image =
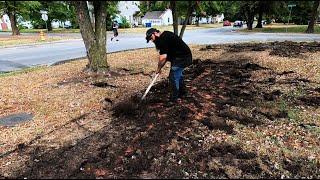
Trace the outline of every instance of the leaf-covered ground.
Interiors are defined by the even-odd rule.
[[[21,112],[29,112],[35,115],[34,120],[12,127],[1,127],[0,153],[0,177],[19,178],[198,178],[320,178],[320,150],[319,146],[320,126],[320,60],[320,43],[310,43],[274,42],[267,44],[250,44],[191,46],[195,63],[186,70],[185,76],[188,93],[177,105],[168,103],[168,64],[144,103],[138,101],[150,81],[157,64],[157,53],[154,48],[108,54],[107,59],[113,70],[108,74],[92,74],[82,71],[86,64],[86,60],[77,61],[8,77],[1,77],[0,116]]]

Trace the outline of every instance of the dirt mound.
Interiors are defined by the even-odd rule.
[[[308,53],[306,52],[314,53],[320,51],[320,42],[298,42],[286,41],[282,42],[274,41],[276,42],[266,43],[243,43],[239,44],[223,45],[208,45],[204,48],[201,48],[200,51],[208,51],[220,49],[224,49],[228,52],[235,52],[256,51],[261,51],[270,50],[270,55],[278,56],[283,57],[294,57],[299,58],[303,57],[303,53]]]
[[[281,98],[286,98],[287,94],[279,90],[268,91],[265,87],[270,85],[270,81],[251,81],[251,73],[257,71],[269,71],[268,79],[273,78],[272,84],[282,83],[276,77],[294,74],[294,72],[284,72],[280,74],[247,60],[231,61],[217,63],[209,60],[199,60],[185,71],[185,79],[187,83],[188,95],[178,104],[168,104],[167,82],[160,82],[151,90],[146,103],[142,107],[135,106],[133,111],[123,111],[115,110],[118,119],[115,123],[127,126],[144,127],[130,130],[133,135],[131,140],[127,141],[124,150],[125,154],[123,162],[108,168],[121,168],[114,176],[135,177],[190,178],[194,172],[198,172],[197,177],[234,178],[244,177],[257,178],[280,177],[278,170],[273,169],[266,157],[260,157],[252,152],[247,152],[237,145],[227,144],[215,144],[206,152],[202,147],[203,137],[208,136],[211,132],[220,131],[230,134],[235,134],[234,126],[226,120],[233,121],[251,127],[262,125],[288,118],[288,112],[277,105],[271,106],[260,102],[267,101],[281,102]],[[285,167],[292,173],[292,177],[304,174],[306,170],[293,165]],[[298,106],[305,99],[297,98],[291,102]],[[309,82],[297,81],[297,85]],[[184,173],[183,169],[188,169],[190,173]],[[288,77],[288,81],[295,80]],[[139,166],[140,162],[146,166]],[[312,103],[314,106],[314,101],[307,101]],[[118,146],[124,147],[124,143]],[[183,160],[186,156],[187,160]]]

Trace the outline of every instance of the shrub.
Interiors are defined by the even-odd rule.
[[[121,16],[121,20],[122,22],[119,26],[119,28],[130,28],[131,26],[127,19],[123,16]]]

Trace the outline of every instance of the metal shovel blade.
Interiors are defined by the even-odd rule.
[[[144,99],[151,88],[155,82],[157,78],[159,75],[159,73],[157,73],[148,87],[141,99],[142,101]]]

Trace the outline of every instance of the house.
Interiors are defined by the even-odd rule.
[[[118,5],[117,6],[119,13],[117,16],[118,17],[114,20],[117,20],[120,24],[121,22],[120,16],[125,17],[127,20],[132,26],[135,25],[141,24],[141,17],[137,16],[136,16],[140,11],[139,4],[140,6],[140,1],[119,1]]]
[[[69,20],[62,22],[64,21],[54,20],[51,22],[51,25],[53,29],[58,28],[71,28],[72,26],[71,22]]]
[[[219,14],[212,18],[212,23],[219,23],[223,22],[224,18],[224,14],[223,13],[221,14],[219,16]]]
[[[215,17],[210,16],[204,17],[193,17],[192,20],[192,24],[196,24],[197,21],[199,21],[199,24],[205,24],[214,23],[212,24],[216,23],[220,23],[223,22],[224,18],[224,14],[218,15],[220,14],[216,15]]]
[[[0,31],[12,30],[11,29],[11,25],[9,17],[7,14],[4,14],[4,15],[0,17]]]
[[[156,11],[148,12],[143,16],[142,20],[142,24],[145,25],[147,24],[145,23],[151,23],[151,26],[155,25],[159,26],[166,25],[172,25],[173,23],[173,18],[172,11],[169,9],[164,10],[166,11]]]

